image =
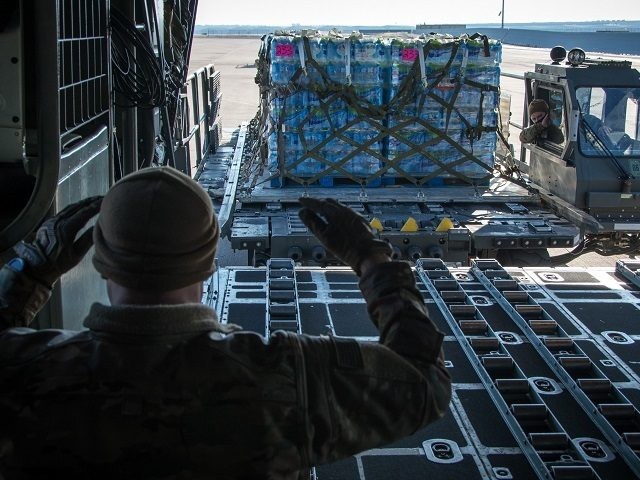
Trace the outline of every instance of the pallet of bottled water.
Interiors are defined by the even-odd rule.
[[[387,34],[379,36],[304,33],[268,35],[264,40],[258,76],[263,92],[262,134],[267,145],[267,166],[273,175],[300,183],[327,182],[327,178],[351,180],[362,184],[379,185],[394,183],[435,184],[443,178],[460,179],[470,183],[489,178],[493,167],[497,138],[501,43],[484,38]]]

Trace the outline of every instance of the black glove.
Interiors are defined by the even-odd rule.
[[[299,211],[299,217],[308,228],[333,255],[352,268],[360,276],[360,266],[365,259],[377,255],[391,256],[392,252],[390,245],[386,242],[375,238],[366,219],[349,208],[332,199],[321,200],[312,198],[300,198],[299,200],[303,208]]]
[[[34,279],[50,287],[57,281],[60,276],[78,264],[92,245],[93,241],[92,237],[93,227],[89,228],[76,241],[76,236],[89,220],[99,212],[103,196],[97,196],[88,198],[68,206],[56,215],[46,220],[37,231],[34,242],[28,243],[23,241],[13,247],[17,254],[25,261],[26,267],[25,272]]]

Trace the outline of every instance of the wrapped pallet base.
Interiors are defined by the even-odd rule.
[[[409,36],[403,39],[354,36],[291,35],[266,37],[259,61],[258,81],[262,87],[261,116],[260,120],[266,163],[275,186],[287,183],[333,185],[337,182],[373,186],[391,184],[435,185],[451,180],[474,184],[484,183],[491,176],[496,145],[500,44],[484,39]]]

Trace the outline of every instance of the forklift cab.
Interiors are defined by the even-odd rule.
[[[555,60],[552,64],[537,64],[534,72],[525,73],[525,102],[523,127],[530,125],[526,106],[535,98],[544,99],[549,106],[551,122],[563,133],[564,139],[559,144],[542,138],[534,144],[522,144],[521,157],[528,164],[530,180],[561,199],[585,211],[597,219],[605,231],[640,232],[640,107],[640,74],[626,61],[589,60],[579,64]]]

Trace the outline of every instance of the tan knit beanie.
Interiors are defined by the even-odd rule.
[[[207,279],[214,271],[214,259],[220,232],[210,197],[194,180],[170,167],[152,167],[135,172],[123,178],[114,185],[105,196],[94,230],[95,253],[93,257],[93,265],[103,276],[125,287],[140,290],[168,291],[178,289]]]
[[[543,100],[541,99],[535,99],[530,102],[528,109],[529,116],[536,112],[540,112],[549,113],[549,107],[547,103]]]

